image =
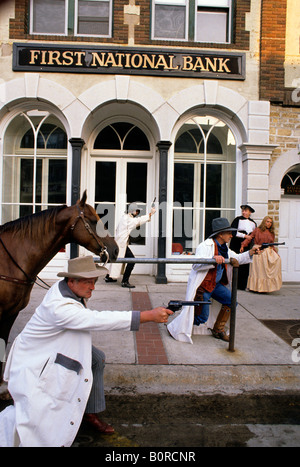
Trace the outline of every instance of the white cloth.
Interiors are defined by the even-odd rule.
[[[179,315],[170,322],[167,327],[169,332],[176,340],[193,344],[192,338],[192,334],[195,329],[197,334],[205,334],[208,327],[212,328],[214,323],[212,314],[210,313],[207,323],[201,327],[193,326],[194,318],[194,307],[192,306],[183,307]],[[192,267],[187,284],[186,301],[193,301],[197,290],[203,281],[209,269],[213,268],[215,265],[202,263],[204,264],[194,264]],[[205,259],[212,259],[214,256],[214,242],[211,238],[207,239],[198,246],[196,252],[195,257]],[[238,254],[228,248],[228,253],[229,259],[234,258],[238,260],[240,264],[246,264],[253,261],[248,252]]]
[[[14,407],[0,413],[0,439],[3,446],[12,446],[18,435],[21,447],[46,447],[71,446],[81,422],[92,385],[91,356],[92,343],[90,331],[121,330],[131,330],[132,312],[106,311],[100,312],[86,308],[79,301],[65,297],[61,294],[58,281],[47,293],[43,301],[23,330],[14,341],[5,368],[4,378],[8,383],[8,389],[14,401]],[[56,363],[59,353],[62,359],[74,364],[78,372],[61,363]]]
[[[124,258],[128,244],[131,231],[140,226],[151,220],[151,216],[147,215],[136,217],[129,213],[123,215],[117,227],[114,239],[118,245],[119,249],[119,258]],[[120,276],[123,264],[114,263],[110,263],[107,267],[109,274],[111,278],[116,279]]]

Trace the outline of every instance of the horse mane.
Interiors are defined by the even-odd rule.
[[[37,233],[40,239],[42,234],[46,235],[51,229],[59,212],[68,206],[64,205],[61,206],[53,207],[39,212],[34,214],[28,215],[17,219],[13,221],[8,222],[0,227],[0,235],[7,232],[11,233],[13,236],[17,234],[20,236],[20,240],[30,237],[34,237]]]

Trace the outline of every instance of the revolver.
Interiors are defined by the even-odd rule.
[[[262,250],[271,246],[285,245],[285,242],[281,242],[283,243],[262,243],[261,247],[260,245],[260,250]]]
[[[169,309],[175,313],[175,312],[179,310],[184,306],[197,306],[205,304],[211,304],[211,301],[186,301],[174,300],[170,300],[166,308]]]

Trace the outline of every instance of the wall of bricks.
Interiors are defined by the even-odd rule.
[[[275,144],[279,146],[273,151],[270,163],[270,169],[277,158],[281,156],[285,153],[293,149],[298,149],[298,145],[300,142],[300,108],[294,107],[285,107],[278,105],[271,105],[270,114],[270,144]]]
[[[15,18],[10,20],[10,39],[21,40],[36,40],[48,42],[54,41],[69,42],[89,42],[107,44],[117,44],[128,45],[128,27],[124,22],[124,6],[129,4],[129,0],[115,0],[113,7],[113,38],[104,38],[67,36],[33,35],[29,35],[29,0],[15,0]],[[149,45],[173,47],[188,47],[211,48],[211,43],[204,43],[172,41],[163,41],[151,40],[151,0],[136,0],[135,4],[140,7],[140,24],[135,27],[135,45]],[[235,3],[233,34],[233,43],[229,44],[213,44],[213,48],[249,50],[249,32],[245,30],[245,14],[250,11],[251,0],[240,0]]]
[[[261,56],[260,79],[260,98],[276,102],[282,102],[284,98],[284,71],[285,49],[286,18],[287,0],[262,0],[261,25]]]

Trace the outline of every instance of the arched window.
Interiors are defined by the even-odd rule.
[[[300,164],[291,169],[283,178],[281,184],[282,194],[287,195],[300,195]]]
[[[35,110],[22,113],[15,117],[7,128],[4,138],[4,150],[2,166],[2,195],[1,224],[12,220],[47,208],[53,205],[66,204],[67,156],[67,135],[60,121],[55,117],[47,112]]]
[[[193,117],[183,124],[178,132],[175,142],[174,167],[173,208],[173,252],[179,251],[194,252],[198,244],[210,235],[212,219],[218,217],[226,217],[230,220],[234,218],[235,206],[236,151],[236,144],[234,136],[229,127],[221,120],[209,115]]]
[[[130,123],[124,122],[119,122],[107,126],[99,133],[95,140],[94,149],[128,150],[132,150],[149,151],[150,148],[148,140],[146,136],[142,130],[136,126]]]

